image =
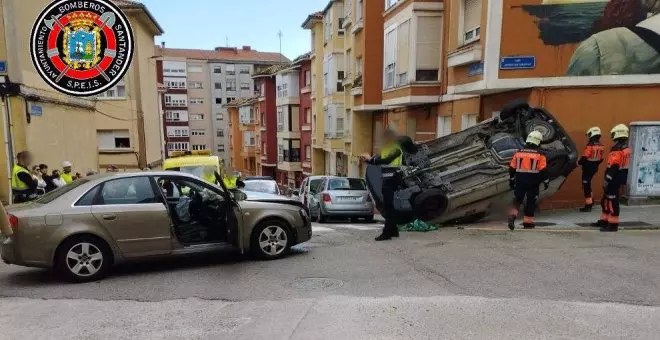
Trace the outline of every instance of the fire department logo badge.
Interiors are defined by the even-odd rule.
[[[76,96],[91,96],[104,92],[120,81],[130,66],[134,47],[133,36],[129,21],[120,9],[110,0],[57,0],[48,6],[39,16],[33,27],[31,37],[31,54],[34,65],[40,75],[50,86],[63,93]]]

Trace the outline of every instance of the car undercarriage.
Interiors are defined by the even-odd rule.
[[[557,192],[571,171],[575,169],[578,155],[575,144],[554,117],[544,109],[531,107],[523,100],[515,100],[504,106],[498,118],[491,118],[465,130],[416,145],[413,150],[404,150],[404,166],[396,167],[371,165],[367,167],[366,178],[369,189],[380,212],[387,218],[395,218],[401,223],[418,219],[433,223],[445,223],[456,221],[478,220],[497,207],[511,202],[512,196],[509,186],[509,163],[515,152],[522,148],[527,134],[535,130],[542,132],[543,138],[540,150],[546,155],[548,164],[547,172],[550,180],[550,189],[541,192],[541,199]],[[395,188],[390,210],[386,206],[383,193],[384,182],[386,187]]]

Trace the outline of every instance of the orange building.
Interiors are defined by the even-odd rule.
[[[258,96],[243,98],[230,102],[227,106],[229,118],[228,124],[229,136],[229,166],[231,170],[240,172],[244,176],[254,176],[258,174],[257,166],[259,157],[260,133],[256,118],[258,114],[259,107]]]

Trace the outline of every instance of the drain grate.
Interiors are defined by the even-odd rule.
[[[300,278],[293,281],[292,286],[294,288],[302,290],[313,290],[334,289],[341,288],[345,282],[339,280],[327,278]]]

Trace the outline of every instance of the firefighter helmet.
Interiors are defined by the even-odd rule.
[[[538,146],[540,145],[543,139],[543,136],[541,132],[535,130],[530,133],[529,134],[526,140],[526,143],[531,144]]]
[[[629,136],[629,131],[628,127],[624,124],[619,124],[612,128],[611,133],[612,139],[615,140],[621,138],[628,138]]]
[[[588,138],[592,138],[596,136],[601,136],[601,129],[598,127],[592,127],[587,131],[586,135]]]

